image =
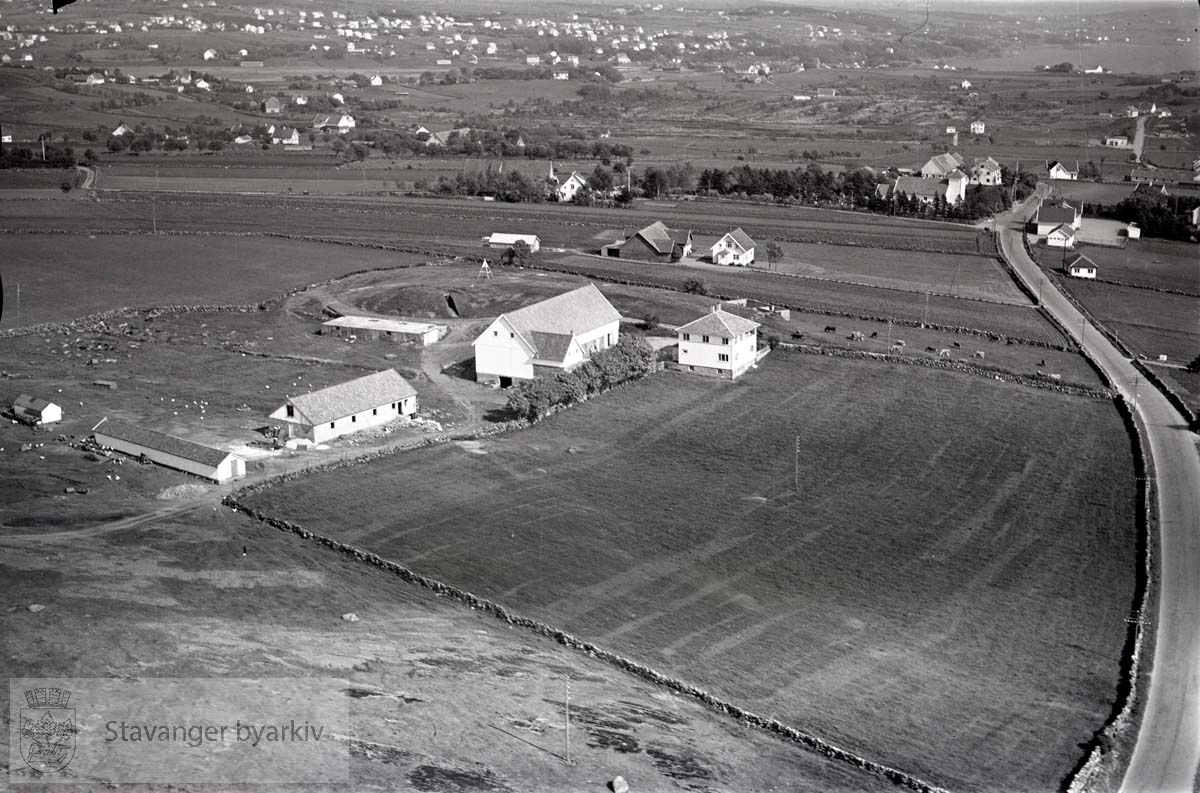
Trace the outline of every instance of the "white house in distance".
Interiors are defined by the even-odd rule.
[[[217,483],[221,483],[245,475],[245,461],[232,453],[159,432],[105,418],[91,429],[95,440],[100,446],[132,456],[145,458],[160,465],[193,474]]]
[[[1096,279],[1098,272],[1098,267],[1091,259],[1082,254],[1076,254],[1068,258],[1066,265],[1067,273],[1072,277],[1088,279]]]
[[[619,337],[620,314],[593,284],[588,285],[497,317],[474,341],[476,382],[507,387],[517,380],[529,380],[541,373],[572,369],[585,361],[594,353],[616,344]]]
[[[18,420],[28,424],[41,425],[62,421],[62,411],[61,406],[43,399],[24,394],[20,394],[12,403],[12,412]]]
[[[711,375],[726,379],[735,379],[757,362],[757,329],[759,324],[714,306],[711,312],[679,328],[677,361],[681,370]]]
[[[484,239],[484,247],[503,248],[510,248],[518,242],[524,242],[528,247],[531,253],[540,251],[540,239],[537,235],[531,234],[501,233],[493,233],[488,237]]]
[[[970,127],[971,134],[976,135],[981,135],[985,134],[986,128],[986,122],[979,120],[971,122]]]
[[[1060,161],[1054,161],[1048,165],[1048,175],[1050,179],[1065,180],[1077,180],[1078,176],[1078,170],[1073,171],[1069,169]]]
[[[755,255],[755,242],[739,227],[727,233],[711,247],[711,252],[713,263],[721,265],[747,266],[753,263]]]
[[[579,191],[587,186],[587,182],[577,171],[573,171],[567,179],[558,184],[555,193],[560,202],[570,202]]]
[[[386,369],[360,378],[290,398],[270,415],[271,425],[278,428],[289,438],[306,438],[316,443],[322,443],[341,436],[386,424],[398,418],[414,415],[418,408],[417,391],[393,369]]]

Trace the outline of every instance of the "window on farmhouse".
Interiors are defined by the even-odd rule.
[[[711,340],[710,339],[708,335],[703,335],[701,339],[703,343],[707,343]]]
[[[290,404],[286,406],[286,417],[290,418],[294,417],[294,406]]]
[[[729,360],[729,355],[723,353],[718,356],[720,362],[728,362]]]
[[[720,342],[724,345],[728,345],[730,343],[730,339],[726,337],[722,337]]]

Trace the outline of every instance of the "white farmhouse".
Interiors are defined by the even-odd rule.
[[[62,421],[62,411],[61,406],[41,398],[37,398],[26,394],[21,394],[12,402],[12,411],[18,420],[30,424],[40,425]]]
[[[682,370],[711,375],[726,379],[735,379],[757,362],[757,329],[759,324],[714,306],[711,312],[683,326],[678,329],[678,365]]]
[[[592,354],[616,344],[619,336],[620,314],[594,285],[590,284],[580,288],[499,316],[474,341],[476,377],[478,382],[507,387],[517,380],[529,380],[544,372],[571,369],[586,361]]]
[[[245,475],[245,461],[232,453],[159,432],[105,418],[92,428],[95,441],[99,445],[128,455],[147,459],[160,465],[193,474],[218,483]]]
[[[1098,272],[1098,268],[1094,261],[1082,254],[1076,254],[1068,258],[1066,265],[1066,269],[1069,275],[1077,278],[1092,279],[1096,279]]]
[[[573,171],[569,177],[558,185],[555,191],[558,201],[563,202],[570,202],[580,190],[587,186],[586,180],[580,175],[578,171]]]
[[[303,437],[318,444],[345,435],[386,424],[398,418],[414,415],[418,408],[417,391],[393,369],[386,369],[354,380],[290,398],[270,415],[271,423],[289,438]]]
[[[739,227],[727,233],[711,247],[711,252],[713,263],[721,265],[747,266],[753,263],[755,254],[755,242]]]

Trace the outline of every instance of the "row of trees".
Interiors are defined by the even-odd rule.
[[[615,345],[597,353],[574,370],[558,372],[552,377],[543,377],[521,382],[510,390],[507,406],[510,412],[519,418],[535,421],[545,416],[556,406],[566,406],[579,402],[622,383],[643,377],[651,371],[655,361],[655,352],[642,338],[625,335]]]
[[[1190,212],[1200,204],[1200,197],[1190,196],[1166,196],[1150,190],[1139,190],[1115,205],[1085,204],[1084,213],[1128,223],[1136,223],[1144,236],[1183,241],[1192,241],[1196,239],[1196,231],[1190,224]]]

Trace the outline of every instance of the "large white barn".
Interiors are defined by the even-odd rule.
[[[584,362],[594,353],[617,344],[619,333],[620,314],[593,284],[588,285],[500,316],[490,324],[474,342],[476,375],[477,382],[507,387],[517,380],[529,380],[546,371],[568,370]]]
[[[164,466],[189,473],[219,483],[245,475],[245,461],[230,452],[200,444],[163,433],[105,418],[93,427],[93,436],[98,445],[132,456],[144,458]]]
[[[354,380],[290,398],[270,415],[271,423],[289,438],[307,438],[317,444],[345,435],[386,424],[398,418],[414,415],[418,408],[417,391],[393,369],[386,369]]]
[[[677,361],[680,369],[734,380],[757,362],[757,330],[760,324],[714,306],[711,312],[683,326],[678,329],[678,354]]]

